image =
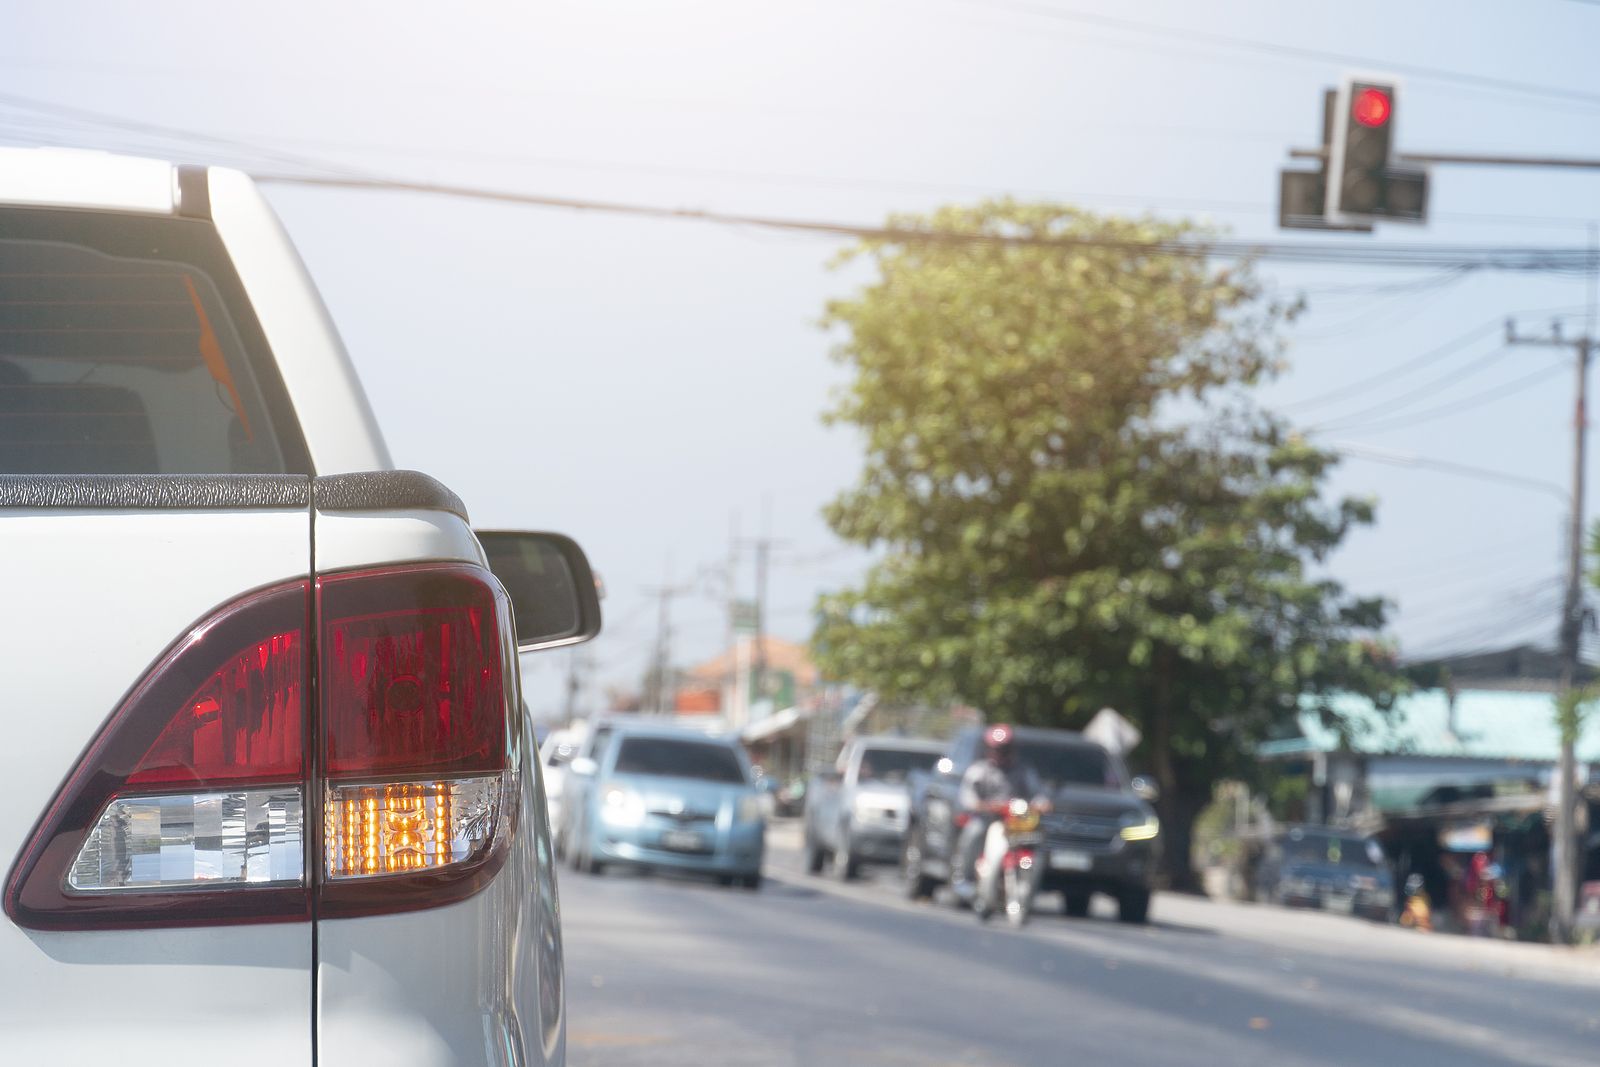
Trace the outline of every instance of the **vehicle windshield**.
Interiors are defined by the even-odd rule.
[[[209,224],[193,220],[10,208],[0,213],[0,474],[170,474],[283,473],[309,467],[303,458],[294,460],[271,413],[286,409],[281,386],[226,256]]]
[[[628,737],[621,740],[613,770],[617,774],[695,779],[721,783],[738,784],[746,781],[744,770],[734,750],[728,746],[716,742],[644,737]]]
[[[1376,842],[1360,837],[1295,831],[1283,840],[1284,858],[1291,862],[1326,864],[1345,866],[1371,867],[1382,859]]]
[[[1017,743],[1017,760],[1035,771],[1045,789],[1052,790],[1068,787],[1121,788],[1121,783],[1116,771],[1106,752],[1097,746],[1086,744],[1067,745],[1022,740]]]
[[[858,782],[871,781],[896,784],[905,782],[913,770],[930,770],[939,759],[939,753],[889,748],[869,748],[863,752],[858,772]]]

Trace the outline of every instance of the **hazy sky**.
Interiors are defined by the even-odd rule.
[[[8,3],[0,7],[0,141],[84,145],[278,170],[282,153],[363,171],[562,195],[875,223],[889,212],[1007,192],[1103,209],[1211,217],[1247,236],[1275,236],[1276,177],[1288,147],[1317,141],[1321,91],[1347,69],[1434,68],[1594,95],[1590,102],[1409,76],[1400,101],[1398,140],[1406,150],[1600,154],[1600,6],[1570,0],[1091,3],[1087,0],[819,0],[803,5],[605,0],[526,4]],[[268,189],[340,324],[399,464],[430,471],[458,490],[482,525],[558,528],[581,539],[608,583],[608,632],[592,647],[598,680],[634,685],[652,649],[655,615],[644,586],[721,572],[734,513],[745,536],[758,532],[763,497],[771,497],[770,533],[785,540],[772,573],[772,629],[803,639],[816,593],[851,580],[863,557],[839,550],[818,510],[858,469],[857,441],[817,420],[841,374],[816,323],[824,302],[861,281],[826,268],[837,242],[697,224],[281,186]],[[1566,482],[1572,379],[1562,372],[1413,426],[1390,420],[1509,387],[1569,355],[1544,348],[1496,351],[1492,322],[1525,308],[1583,312],[1588,288],[1581,279],[1484,273],[1455,278],[1387,270],[1266,266],[1263,273],[1285,292],[1306,291],[1311,310],[1293,330],[1292,369],[1266,396],[1287,406],[1374,377],[1353,396],[1289,412],[1332,440]],[[1412,653],[1522,636],[1548,642],[1554,631],[1563,504],[1530,490],[1351,459],[1333,489],[1380,499],[1379,525],[1353,538],[1333,567],[1352,587],[1399,601],[1395,630]],[[1434,172],[1431,225],[1313,241],[1581,245],[1599,211],[1600,173],[1447,168]],[[708,656],[724,636],[718,588],[704,581],[673,610],[680,661]],[[1482,327],[1458,352],[1396,379],[1383,370]],[[564,661],[542,657],[529,689],[548,706]],[[1177,33],[1151,34],[1043,14],[1100,13]],[[21,98],[122,116],[115,126],[24,105]],[[1206,34],[1274,42],[1291,50],[1273,55],[1227,47]],[[1304,48],[1371,59],[1344,63],[1302,55]],[[738,576],[748,595],[753,568],[746,552]]]

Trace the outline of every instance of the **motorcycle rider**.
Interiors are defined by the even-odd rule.
[[[1014,730],[1007,724],[995,724],[984,731],[985,758],[974,762],[963,775],[958,794],[958,806],[966,816],[957,845],[951,888],[962,902],[971,903],[976,893],[974,881],[976,864],[983,851],[988,828],[1004,813],[1013,798],[1036,799],[1042,791],[1040,780],[1033,770],[1016,760]]]

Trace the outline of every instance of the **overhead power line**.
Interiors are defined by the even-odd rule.
[[[1328,446],[1341,456],[1398,466],[1430,470],[1482,480],[1498,482],[1553,495],[1565,504],[1571,499],[1564,488],[1554,483],[1507,472],[1423,456],[1378,448],[1358,442],[1334,442]]]
[[[1227,238],[1155,241],[1061,235],[1036,235],[928,229],[758,215],[526,193],[459,184],[422,182],[403,179],[259,173],[254,176],[261,183],[340,189],[412,193],[538,207],[759,228],[829,237],[903,243],[1046,247],[1069,249],[1107,249],[1137,254],[1256,259],[1266,261],[1399,268],[1462,268],[1547,273],[1586,273],[1600,264],[1600,253],[1585,247],[1418,245],[1356,246],[1309,242],[1264,242]]]
[[[1552,364],[1513,380],[1458,400],[1374,424],[1343,425],[1338,429],[1374,433],[1413,426],[1481,406],[1523,391],[1560,373],[1567,372],[1567,368],[1559,364]]]
[[[1503,358],[1508,349],[1502,344],[1469,363],[1426,381],[1419,385],[1355,412],[1333,417],[1312,428],[1316,430],[1338,429],[1375,416],[1385,415],[1403,408],[1414,400],[1433,397],[1440,390],[1459,383]]]
[[[1186,27],[1168,26],[1125,17],[1070,10],[1028,0],[957,0],[968,6],[992,11],[1007,10],[1053,20],[1120,30],[1141,35],[1284,58],[1300,59],[1367,69],[1380,69],[1408,76],[1448,84],[1600,106],[1600,93],[1422,65],[1406,63],[1338,51],[1283,44]]]
[[[1476,327],[1416,357],[1335,389],[1297,401],[1280,405],[1283,410],[1291,411],[1320,406],[1348,397],[1365,394],[1370,387],[1397,379],[1412,371],[1434,363],[1470,344],[1503,329],[1503,321],[1497,318]]]

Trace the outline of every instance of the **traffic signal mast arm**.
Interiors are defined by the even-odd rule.
[[[1397,161],[1409,165],[1451,164],[1586,169],[1600,169],[1600,158],[1499,155],[1459,153],[1404,153],[1397,155]],[[1328,150],[1324,148],[1298,148],[1289,150],[1290,158],[1324,160],[1328,159]]]

